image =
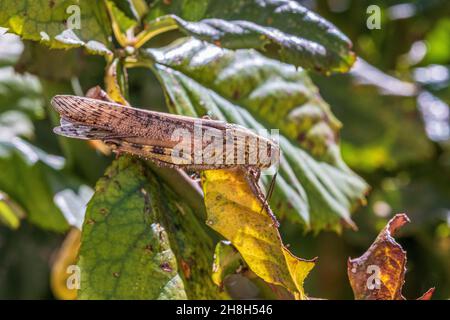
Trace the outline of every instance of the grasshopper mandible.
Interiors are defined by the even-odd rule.
[[[263,206],[276,221],[264,195],[259,187],[258,182],[261,170],[269,167],[279,161],[280,153],[279,147],[274,141],[256,134],[242,126],[207,118],[196,118],[151,111],[126,106],[109,101],[105,94],[96,93],[96,97],[102,98],[98,99],[67,95],[56,95],[51,102],[56,111],[61,115],[61,126],[55,128],[53,132],[67,137],[92,140],[101,140],[116,153],[127,153],[151,160],[160,166],[174,167],[193,171],[217,169],[242,169],[254,192],[262,202]]]

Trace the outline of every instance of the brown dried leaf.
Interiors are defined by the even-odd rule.
[[[404,282],[406,267],[406,253],[393,237],[393,234],[404,225],[410,221],[406,214],[398,214],[390,220],[386,226],[380,233],[372,245],[361,257],[348,260],[348,275],[356,300],[405,300],[401,293]],[[430,300],[434,291],[434,287],[425,293],[419,300]]]

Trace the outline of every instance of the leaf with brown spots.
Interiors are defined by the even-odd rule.
[[[298,299],[307,299],[303,287],[303,282],[315,264],[315,260],[304,260],[293,255],[283,244],[278,230],[272,218],[262,206],[260,200],[253,192],[241,170],[203,170],[202,181],[208,217],[207,224],[213,229],[229,240],[238,251],[250,269],[259,277],[268,283],[284,287]]]
[[[406,269],[406,253],[393,237],[393,234],[404,225],[410,221],[406,214],[398,214],[390,220],[385,228],[380,233],[372,245],[361,257],[348,260],[348,275],[356,300],[404,300],[402,293]],[[419,300],[430,300],[434,289],[434,287],[425,293]]]
[[[213,248],[213,242],[205,232],[206,227],[197,219],[193,209],[179,198],[154,172],[145,162],[129,157],[119,157],[110,167],[96,185],[95,194],[88,205],[82,233],[80,256],[78,264],[81,270],[81,287],[79,293],[79,299],[219,299],[219,291],[210,278]]]
[[[111,24],[108,17],[104,1],[72,0],[50,0],[20,1],[6,0],[0,2],[0,26],[8,28],[10,32],[21,36],[22,39],[36,41],[54,48],[68,49],[69,48],[84,47],[90,54],[112,55],[112,33]]]
[[[355,59],[355,54],[351,51],[352,44],[350,40],[332,24],[293,0],[205,0],[201,1],[181,0],[173,0],[169,5],[157,1],[152,5],[146,21],[151,25],[156,17],[162,20],[171,20],[182,32],[221,47],[233,49],[252,48],[278,60],[324,73],[348,71]]]

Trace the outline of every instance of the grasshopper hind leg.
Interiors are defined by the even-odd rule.
[[[274,180],[276,175],[270,185],[268,195],[267,193],[267,197],[263,192],[258,182],[261,174],[261,170],[256,167],[246,167],[244,170],[246,179],[248,182],[253,192],[260,201],[262,205],[261,211],[265,209],[271,217],[274,226],[279,227],[279,223],[276,217],[270,207],[268,201],[271,194],[273,190]]]

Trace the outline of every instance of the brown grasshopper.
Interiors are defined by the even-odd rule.
[[[53,132],[67,137],[92,140],[101,140],[116,153],[127,153],[151,160],[160,166],[176,167],[192,171],[218,169],[239,169],[243,171],[252,189],[277,224],[276,220],[258,184],[261,170],[269,167],[279,161],[280,151],[279,147],[274,141],[256,134],[242,126],[205,118],[196,118],[144,110],[122,105],[110,101],[105,93],[98,89],[93,89],[98,91],[92,95],[101,99],[96,99],[67,95],[56,95],[51,102],[56,111],[61,115],[61,126],[55,128]],[[273,183],[268,190],[273,190]]]

